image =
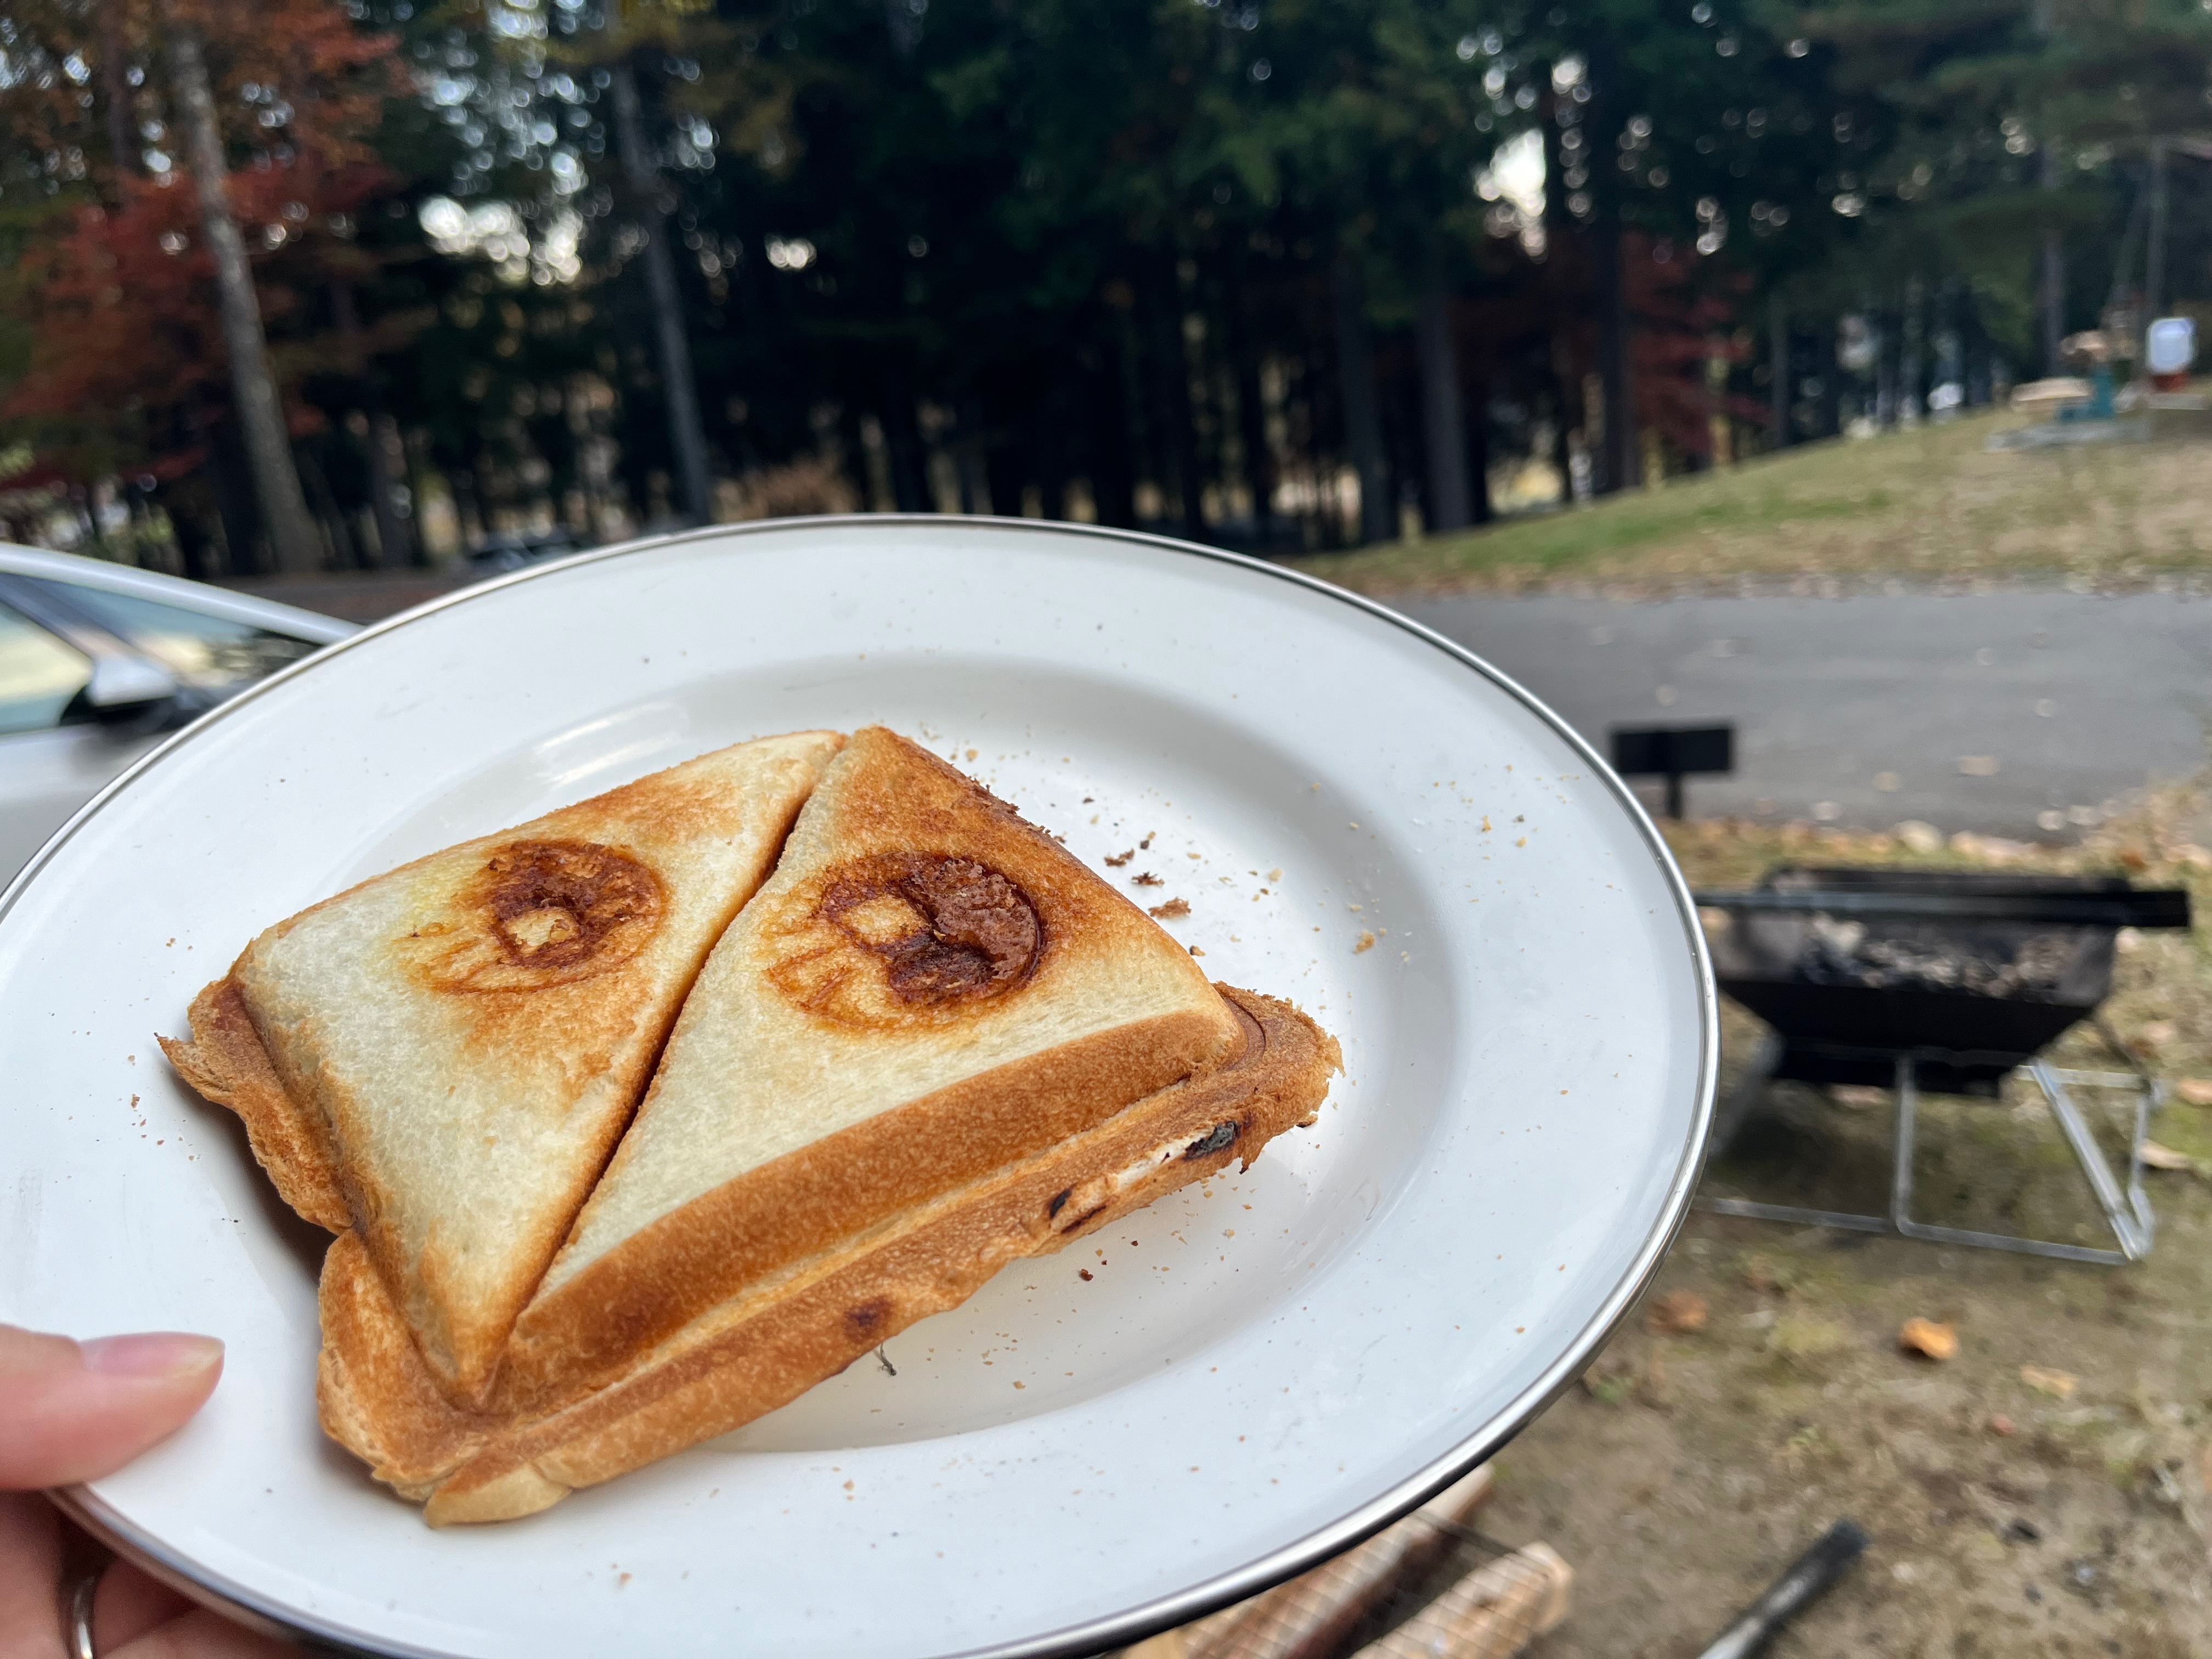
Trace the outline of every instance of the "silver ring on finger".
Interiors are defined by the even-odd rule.
[[[67,1650],[70,1659],[98,1659],[93,1630],[94,1601],[101,1574],[98,1570],[81,1575],[74,1585],[69,1600],[67,1629],[69,1645]]]

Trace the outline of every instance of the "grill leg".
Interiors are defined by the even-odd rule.
[[[1764,1032],[1746,1073],[1717,1113],[1707,1146],[1707,1162],[1724,1151],[1784,1057],[1786,1045],[1776,1032]],[[1891,1224],[1881,1216],[1820,1211],[1800,1206],[1767,1204],[1743,1199],[1722,1197],[1696,1199],[1697,1206],[1710,1212],[1800,1225],[1820,1225],[1859,1231],[1879,1232],[1888,1231]]]
[[[2155,1218],[2141,1183],[2141,1150],[2147,1131],[2148,1114],[2156,1090],[2138,1085],[2130,1155],[2128,1184],[2125,1194],[2081,1117],[2060,1074],[2046,1064],[2039,1060],[2027,1066],[2028,1074],[2044,1095],[2054,1118],[2072,1147],[2126,1260],[2137,1261],[2148,1254],[2154,1239]]]
[[[2129,1192],[2124,1201],[2118,1183],[2058,1075],[2043,1061],[2032,1062],[2026,1069],[2042,1093],[2092,1187],[2121,1249],[2114,1250],[2006,1235],[1923,1224],[1911,1219],[1912,1164],[1917,1099],[1917,1079],[1910,1057],[1899,1057],[1896,1148],[1893,1179],[1892,1224],[1901,1236],[1922,1241],[1984,1248],[2102,1265],[2124,1265],[2148,1253],[2154,1221],[2140,1184],[2140,1151],[2154,1091],[2145,1088],[2138,1091]]]
[[[1897,1100],[1890,1211],[1887,1218],[1727,1199],[1698,1200],[1698,1207],[1714,1212],[1770,1221],[1879,1231],[1893,1230],[1900,1236],[1923,1242],[1991,1249],[2100,1265],[2122,1265],[2143,1258],[2152,1247],[2156,1221],[2141,1183],[2141,1151],[2157,1093],[2154,1085],[2125,1075],[2063,1073],[2039,1060],[2025,1068],[2042,1094],[2089,1182],[2120,1249],[2117,1250],[1922,1224],[1911,1219],[1918,1096],[1916,1066],[1909,1054],[1897,1059],[1894,1088]],[[2065,1086],[2069,1080],[2136,1088],[2128,1182],[2124,1192]],[[1717,1123],[1712,1146],[1721,1146]],[[1736,1120],[1743,1113],[1732,1098]]]

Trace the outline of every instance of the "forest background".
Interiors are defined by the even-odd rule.
[[[1267,553],[1341,549],[1600,495],[1810,440],[1942,418],[2060,366],[2066,335],[2212,301],[2212,0],[0,0],[0,534],[213,579],[447,561],[495,533],[564,529],[583,542],[687,522],[847,508],[996,512],[1138,525]]]

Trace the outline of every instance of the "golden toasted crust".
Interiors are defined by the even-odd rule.
[[[484,1419],[454,1411],[428,1381],[376,1369],[421,1364],[403,1343],[386,1349],[376,1331],[325,1316],[326,1341],[374,1345],[365,1362],[342,1353],[325,1364],[325,1426],[410,1496],[434,1486],[425,1516],[434,1525],[510,1518],[544,1508],[574,1487],[604,1480],[730,1430],[782,1405],[921,1318],[960,1304],[1008,1261],[1048,1253],[1239,1156],[1248,1163],[1274,1134],[1312,1118],[1340,1060],[1336,1043],[1287,1003],[1220,987],[1237,1012],[1246,1044],[1234,1060],[1144,1099],[1099,1126],[948,1195],[733,1297],[641,1358],[629,1375],[564,1408],[489,1430]],[[329,1398],[331,1378],[344,1379],[352,1391],[342,1402]]]
[[[446,1473],[474,1453],[499,1425],[499,1419],[453,1404],[428,1366],[357,1233],[342,1231],[327,1250],[320,1279],[319,1304],[323,1340],[317,1378],[318,1413],[326,1433],[369,1463],[374,1474],[405,1496],[420,1502]]]
[[[283,1088],[250,1016],[236,980],[228,975],[203,988],[189,1009],[190,1039],[157,1038],[167,1057],[189,1085],[210,1102],[227,1107],[242,1119],[255,1158],[268,1173],[283,1200],[304,1218],[337,1233],[352,1224],[326,1126],[317,1113],[301,1108]]]
[[[495,1400],[518,1411],[603,1382],[694,1318],[766,1274],[834,1245],[884,1218],[1044,1150],[1215,1060],[1221,1047],[1215,1019],[1179,1012],[1083,1038],[987,1072],[818,1139],[714,1189],[635,1234],[528,1308],[514,1330]]]

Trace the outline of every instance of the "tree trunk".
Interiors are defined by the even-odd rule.
[[[1905,285],[1899,328],[1899,422],[1907,428],[1918,424],[1925,407],[1923,382],[1925,356],[1924,288],[1917,276],[1909,278]]]
[[[204,444],[224,547],[224,574],[245,577],[262,573],[257,550],[261,538],[261,525],[251,480],[251,470],[237,433],[237,422],[228,420],[205,421],[195,412],[195,425]]]
[[[1771,433],[1771,448],[1778,451],[1792,442],[1790,331],[1787,309],[1778,293],[1771,298],[1769,310]]]
[[[884,435],[895,509],[902,513],[924,513],[933,509],[927,477],[926,451],[910,388],[903,374],[893,373],[886,377],[885,404],[881,422]]]
[[[1959,322],[1964,369],[1965,401],[1969,408],[1985,407],[1993,401],[1993,392],[1990,342],[1984,328],[1972,285],[1963,286],[1960,295]]]
[[[1126,357],[1119,342],[1126,331],[1116,329],[1108,333],[1104,360],[1097,370],[1088,401],[1091,424],[1089,464],[1091,497],[1100,524],[1133,529],[1137,522],[1134,503],[1135,467],[1131,418],[1133,400],[1128,395]],[[1019,512],[1019,502],[1008,511]]]
[[[1183,534],[1196,540],[1204,535],[1203,470],[1199,453],[1190,391],[1190,368],[1184,340],[1184,309],[1175,257],[1171,250],[1161,253],[1154,270],[1150,306],[1156,404],[1158,410],[1158,424],[1166,440]]]
[[[1278,474],[1268,437],[1260,362],[1249,318],[1234,293],[1222,307],[1234,364],[1236,398],[1244,480],[1251,499],[1255,544],[1263,551],[1274,539],[1273,501]]]
[[[341,279],[331,285],[333,313],[349,363],[357,376],[359,404],[368,425],[364,441],[374,521],[379,546],[376,564],[383,568],[400,568],[411,562],[411,544],[397,508],[397,485],[391,469],[387,426],[380,390],[363,341],[355,293],[350,283]]]
[[[1419,306],[1417,340],[1430,532],[1447,532],[1463,529],[1472,521],[1464,422],[1455,350],[1451,335],[1448,295],[1440,250],[1431,249],[1425,261]]]
[[[165,487],[158,491],[156,498],[167,520],[182,566],[182,574],[190,580],[205,581],[216,574],[213,568],[209,541],[202,526],[188,512],[184,511]]]
[[[2038,307],[2045,374],[2055,376],[2063,372],[2062,342],[2064,332],[2066,268],[2061,233],[2055,228],[2046,228],[2042,234],[2039,258]],[[2041,187],[2047,191],[2058,189],[2057,160],[2055,149],[2046,143],[2040,154]]]
[[[1332,269],[1331,282],[1336,350],[1347,455],[1360,484],[1360,542],[1364,544],[1395,538],[1394,503],[1389,498],[1382,425],[1376,400],[1364,308],[1364,282],[1350,255],[1340,254]]]
[[[1641,481],[1643,471],[1631,400],[1632,392],[1630,353],[1631,325],[1625,279],[1622,228],[1609,188],[1593,231],[1593,295],[1598,325],[1598,370],[1602,390],[1604,425],[1601,476],[1597,487],[1601,495],[1632,487]]]
[[[655,337],[669,428],[677,491],[683,513],[694,523],[708,523],[713,517],[706,444],[660,189],[661,182],[645,144],[634,67],[625,56],[611,67],[611,93],[623,167],[636,222],[644,238],[648,289],[654,313]]]
[[[245,246],[227,199],[228,173],[210,83],[197,33],[173,18],[166,33],[170,73],[216,279],[222,323],[239,421],[258,501],[279,572],[313,571],[323,562],[321,543],[307,506],[269,360],[263,323]]]
[[[1887,310],[1875,313],[1877,336],[1875,410],[1876,425],[1883,431],[1896,429],[1899,421],[1899,375],[1900,335],[1898,313]]]
[[[2152,139],[2150,155],[2150,199],[2144,289],[2145,297],[2144,324],[2158,319],[2164,302],[2168,215],[2167,142],[2163,137]]]
[[[1841,435],[1841,369],[1837,349],[1838,319],[1831,316],[1823,321],[1817,335],[1816,370],[1820,384],[1818,435],[1832,439]]]
[[[1488,415],[1489,389],[1486,381],[1479,378],[1463,392],[1462,401],[1467,415],[1465,461],[1469,484],[1469,520],[1474,526],[1490,523],[1495,516],[1489,485],[1491,454]],[[1563,434],[1564,427],[1555,421],[1555,428]]]
[[[100,8],[101,68],[105,118],[112,173],[111,195],[120,203],[123,181],[138,172],[140,149],[134,141],[136,118],[125,61],[126,51],[123,15],[125,0],[105,0]]]

